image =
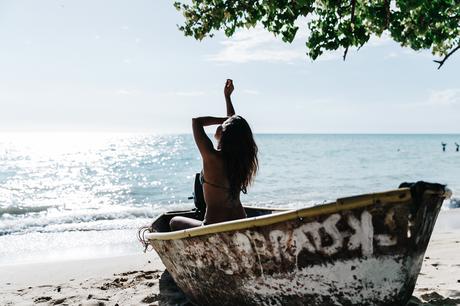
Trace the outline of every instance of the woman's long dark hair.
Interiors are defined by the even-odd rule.
[[[241,191],[246,194],[247,188],[252,182],[258,170],[258,148],[254,140],[252,132],[246,120],[240,116],[234,115],[222,131],[222,135],[220,141],[220,148],[224,158],[226,173],[229,181],[230,189],[230,195],[232,199],[236,199]]]

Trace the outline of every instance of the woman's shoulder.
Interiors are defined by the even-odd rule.
[[[213,151],[205,157],[203,157],[203,161],[205,165],[208,164],[213,166],[213,167],[221,165],[225,164],[224,163],[224,159],[221,151],[213,149]]]

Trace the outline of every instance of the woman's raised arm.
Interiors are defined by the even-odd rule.
[[[206,134],[203,126],[215,125],[222,124],[228,117],[213,117],[207,116],[205,117],[198,117],[192,119],[192,126],[194,138],[199,150],[202,157],[205,158],[210,154],[214,152],[214,150],[212,142]]]
[[[234,115],[235,113],[235,111],[233,107],[231,99],[231,95],[234,89],[233,83],[231,79],[227,79],[224,90],[224,94],[226,102],[227,116],[230,117]]]

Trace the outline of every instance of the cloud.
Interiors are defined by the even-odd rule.
[[[203,91],[177,91],[179,92],[174,92],[171,94],[178,96],[189,97],[204,96],[206,93]]]
[[[134,89],[130,90],[126,89],[120,89],[116,91],[117,96],[118,95],[129,96],[140,95],[145,94],[139,90]]]
[[[389,33],[387,32],[383,32],[381,36],[372,35],[369,40],[367,44],[371,47],[378,47],[391,44],[392,40],[393,41]]]
[[[118,95],[131,95],[132,93],[130,91],[123,89],[119,90],[117,92]]]
[[[457,105],[460,105],[460,88],[453,88],[449,89],[431,90],[429,94],[426,99],[416,102],[402,103],[404,104],[398,105],[404,109],[414,109],[422,107],[430,107],[428,108],[437,107],[435,108],[444,107],[449,107]]]
[[[291,44],[282,42],[281,37],[277,37],[259,25],[254,28],[246,30],[239,30],[232,37],[220,42],[223,48],[215,54],[211,54],[206,57],[207,60],[222,63],[237,63],[260,62],[277,62],[292,63],[296,61],[301,61],[305,62],[310,60],[306,54],[307,50],[305,44],[306,39],[310,36],[310,31],[308,28],[308,23],[312,17],[300,18],[295,22],[299,29],[295,39]],[[391,45],[393,41],[389,33],[385,32],[380,37],[373,35],[365,46],[372,48],[376,48]],[[316,61],[337,61],[343,59],[344,48],[340,48],[334,51],[325,50],[323,54],[318,57]],[[355,51],[357,48],[352,47],[349,51]],[[390,57],[394,57],[393,53]]]
[[[224,47],[219,52],[207,56],[207,60],[222,63],[227,62],[236,63],[259,62],[290,62],[298,60],[306,60],[305,47],[299,48],[293,44],[289,45],[281,41],[281,38],[275,36],[271,33],[261,27],[257,27],[249,30],[239,30],[233,37],[219,43]]]
[[[428,100],[429,105],[447,106],[451,106],[456,104],[460,104],[460,89],[456,88],[457,89],[448,89],[432,91]]]
[[[204,96],[208,94],[208,92],[196,90],[186,91],[156,91],[158,92],[150,91],[146,91],[135,89],[130,89],[122,88],[114,91],[110,91],[111,94],[115,93],[116,95],[123,96],[135,96],[152,98],[177,96],[182,97],[191,97]],[[106,94],[106,91],[102,91],[103,94]]]
[[[282,42],[281,37],[276,37],[261,26],[257,26],[248,30],[239,30],[231,37],[219,43],[224,47],[216,53],[208,55],[206,59],[210,61],[222,63],[237,63],[260,62],[280,62],[291,63],[297,61],[308,61],[307,51],[305,42],[310,33],[307,27],[307,20],[299,20],[296,24],[300,28],[294,41],[290,44]],[[384,33],[380,37],[372,36],[367,45],[373,48],[391,44],[392,40],[389,34]],[[344,48],[333,51],[325,51],[316,61],[322,61],[341,60],[343,57]],[[357,48],[350,48],[352,50]]]
[[[244,89],[242,92],[249,95],[258,95],[261,93],[257,90],[247,89]]]
[[[336,50],[328,50],[326,51],[315,60],[316,62],[327,61],[343,60],[344,49],[342,48],[340,48]],[[349,57],[351,49],[349,50],[348,55]]]
[[[394,51],[390,52],[386,55],[385,56],[385,57],[383,58],[388,59],[399,57],[399,54],[396,52],[392,52]]]

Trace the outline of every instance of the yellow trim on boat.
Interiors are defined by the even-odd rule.
[[[144,237],[148,240],[172,240],[199,236],[221,232],[240,230],[269,225],[305,217],[309,217],[335,213],[340,211],[354,209],[379,204],[377,205],[399,204],[409,204],[412,199],[409,187],[385,192],[375,193],[337,199],[336,202],[295,210],[290,210],[278,213],[243,219],[213,224],[202,227],[198,227],[179,231],[169,232],[162,232],[146,233]]]

